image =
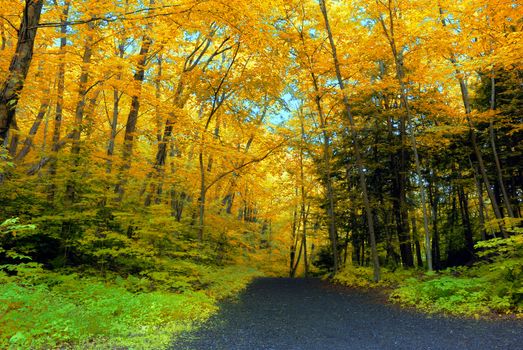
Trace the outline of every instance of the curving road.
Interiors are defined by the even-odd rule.
[[[523,349],[523,321],[476,321],[425,315],[386,304],[377,300],[374,294],[336,287],[316,279],[261,278],[254,281],[237,300],[224,303],[219,314],[212,318],[197,332],[183,335],[171,347],[175,350],[189,349],[198,350],[255,350],[259,349],[274,350],[314,350],[415,349],[470,350],[487,349],[505,349],[510,350]]]

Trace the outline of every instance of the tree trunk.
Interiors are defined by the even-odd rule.
[[[504,182],[503,178],[503,174],[496,146],[495,140],[496,138],[492,118],[489,124],[489,136],[497,172],[497,176],[500,189],[503,196],[503,202],[507,211],[507,216],[514,219],[514,213],[511,204],[511,199],[508,195]]]
[[[304,170],[303,157],[304,159],[303,143],[300,147],[300,165],[301,199],[302,222],[303,230],[302,237],[302,241],[304,256],[304,275],[306,279],[308,277],[307,242],[307,228],[308,210],[305,212],[306,202],[305,181]],[[302,143],[305,142],[305,131],[304,126],[303,115],[300,119],[301,125],[301,133]]]
[[[50,177],[50,185],[48,189],[48,201],[51,202],[54,200],[56,189],[56,185],[53,181],[57,171],[57,154],[60,148],[60,139],[63,111],[65,84],[65,58],[67,42],[67,23],[70,6],[70,2],[67,1],[63,10],[61,18],[61,27],[60,31],[61,35],[59,48],[60,62],[58,68],[56,105],[52,138],[52,145],[51,152],[52,154],[49,160],[49,166],[48,173]]]
[[[431,206],[432,210],[432,221],[433,229],[432,246],[426,249],[431,249],[433,262],[433,269],[437,271],[441,269],[440,239],[438,225],[438,207],[439,197],[437,184],[435,180],[435,176],[434,171],[431,176],[431,181],[429,184],[429,202]]]
[[[117,129],[119,116],[120,102],[122,94],[116,87],[113,87],[113,108],[112,112],[111,129],[109,141],[107,147],[107,154],[106,173],[109,174],[112,172],[112,167],[113,163],[112,159],[114,154],[115,142],[118,131]],[[125,46],[121,42],[118,46],[118,55],[120,59],[124,57],[125,51]],[[117,78],[120,81],[122,76],[121,67],[119,67],[119,72]]]
[[[337,236],[336,223],[334,213],[334,196],[331,175],[331,157],[330,136],[327,130],[326,121],[321,101],[320,91],[316,75],[311,71],[310,73],[315,92],[315,103],[319,117],[320,123],[320,127],[322,131],[323,141],[323,174],[325,183],[327,200],[327,213],[329,220],[329,236],[333,257],[333,264],[334,275],[338,270],[338,264],[339,260],[337,246]]]
[[[508,235],[504,227],[502,215],[496,197],[490,184],[483,159],[481,151],[477,142],[477,138],[475,130],[470,117],[471,109],[470,104],[470,100],[468,92],[468,88],[463,78],[459,74],[458,76],[459,82],[467,120],[469,129],[469,135],[478,164],[481,176],[484,183],[495,215],[501,232],[504,238],[508,238]]]
[[[449,61],[453,64],[459,84],[467,122],[469,130],[469,138],[472,144],[473,150],[477,160],[481,176],[486,188],[487,192],[489,198],[501,232],[504,238],[508,238],[508,235],[504,227],[503,220],[499,206],[492,189],[486,170],[481,151],[477,142],[477,138],[474,126],[470,117],[472,111],[469,96],[468,87],[459,68],[453,52],[450,52],[450,56]],[[441,19],[442,26],[446,27],[446,20]],[[443,15],[443,8],[439,8],[440,15]]]
[[[426,196],[425,188],[422,182],[422,177],[421,168],[417,146],[417,142],[414,128],[412,124],[412,115],[409,102],[407,96],[407,88],[404,79],[405,78],[404,65],[402,53],[397,50],[396,41],[394,30],[394,16],[390,1],[388,2],[389,21],[389,30],[380,14],[380,20],[382,27],[390,46],[396,69],[396,77],[400,86],[400,93],[402,101],[406,114],[406,122],[415,162],[415,166],[421,200],[423,219],[425,234],[426,258],[428,271],[432,271],[433,267],[432,260],[432,253],[430,247],[429,215],[427,211]]]
[[[50,100],[49,97],[49,91],[47,88],[44,92],[45,96],[42,101],[39,108],[36,118],[31,127],[29,133],[24,142],[22,148],[18,154],[16,155],[15,160],[18,162],[22,161],[27,155],[30,151],[33,145],[33,141],[34,137],[38,131],[42,121],[47,113],[49,109]]]
[[[477,170],[469,157],[469,163],[471,167],[474,180],[476,187],[478,198],[478,202],[479,208],[478,215],[480,223],[480,227],[481,237],[482,240],[486,240],[487,238],[485,222],[485,215],[484,217],[485,207],[483,197],[483,190],[481,181],[478,179]]]
[[[206,194],[205,171],[203,158],[203,154],[201,151],[199,154],[200,178],[200,196],[198,200],[199,212],[198,240],[201,242],[203,241],[204,229],[204,220],[205,208]]]
[[[67,183],[66,196],[70,202],[74,202],[76,198],[76,186],[74,176],[80,162],[79,156],[81,148],[80,141],[85,110],[87,93],[87,85],[89,77],[89,65],[91,61],[92,51],[92,37],[88,36],[85,44],[83,57],[82,60],[82,67],[79,82],[77,102],[75,113],[75,123],[72,138],[71,153],[73,157],[73,162],[71,170],[71,180]],[[89,29],[92,30],[93,26],[89,24]]]
[[[293,219],[291,225],[291,241],[289,261],[289,277],[293,278],[294,276],[295,272],[294,268],[295,264],[294,262],[296,257],[297,235],[297,231],[299,226],[299,222],[297,210],[296,205],[293,210]],[[297,195],[297,188],[295,188],[295,191]]]
[[[43,6],[43,0],[26,1],[23,13],[22,20],[18,32],[18,39],[16,49],[11,61],[6,79],[2,83],[0,93],[0,146],[4,143],[14,119],[17,105],[21,91],[23,90],[24,84],[32,61],[34,43]]]
[[[360,188],[362,192],[366,216],[368,232],[371,246],[371,255],[373,263],[374,273],[374,281],[378,282],[380,278],[380,272],[379,259],[377,251],[376,240],[374,229],[374,220],[370,202],[368,192],[361,154],[355,124],[353,119],[351,107],[345,89],[335,44],[329,22],[326,3],[326,0],[319,0],[320,8],[322,12],[329,41],[338,84],[343,96],[343,101],[349,123],[350,129],[359,176]],[[335,273],[337,270],[337,261],[335,267]]]
[[[465,240],[467,253],[468,253],[468,260],[472,259],[474,255],[474,246],[473,235],[468,205],[468,199],[466,194],[461,184],[458,188],[458,196],[460,207],[462,219],[462,223],[464,227]]]
[[[123,153],[122,151],[123,164],[120,170],[120,178],[118,183],[115,188],[115,191],[118,195],[118,201],[123,200],[124,188],[127,182],[125,173],[131,168],[131,160],[134,144],[134,140],[139,113],[141,92],[143,83],[145,76],[145,70],[148,59],[149,50],[152,44],[152,40],[146,33],[143,36],[137,64],[137,70],[133,77],[133,82],[135,86],[135,91],[132,96],[130,110],[127,119],[124,138]],[[151,6],[155,1],[150,0]]]
[[[423,267],[423,263],[421,251],[421,248],[418,235],[417,228],[416,218],[412,216],[412,229],[415,246],[416,254],[417,266],[421,268]]]

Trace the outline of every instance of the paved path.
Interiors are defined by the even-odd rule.
[[[518,350],[523,348],[523,323],[514,321],[476,321],[425,315],[383,303],[376,299],[375,294],[334,287],[324,282],[313,279],[262,278],[253,282],[237,300],[224,303],[220,312],[195,333],[185,335],[171,347],[175,350],[189,349],[200,350],[255,350],[259,349],[284,350],[313,350],[416,349],[457,349],[461,350],[496,349]]]

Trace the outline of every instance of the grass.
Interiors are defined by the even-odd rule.
[[[201,290],[185,290],[181,292],[173,292],[162,290],[143,292],[132,292],[128,285],[137,283],[136,278],[107,281],[94,277],[83,277],[76,274],[66,275],[41,271],[31,277],[9,277],[4,274],[0,276],[0,348],[11,349],[48,349],[52,348],[79,349],[101,349],[121,347],[133,349],[155,349],[167,347],[175,335],[195,327],[217,311],[216,301],[239,292],[255,276],[260,274],[255,270],[238,267],[230,267],[220,270],[215,269],[207,274],[205,288]]]

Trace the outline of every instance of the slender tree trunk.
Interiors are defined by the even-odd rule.
[[[511,204],[511,200],[506,189],[503,178],[503,173],[496,146],[496,139],[492,117],[489,124],[489,131],[490,141],[495,162],[497,173],[499,185],[501,189],[503,196],[503,200],[507,211],[507,215],[511,218],[514,218],[514,213]],[[492,70],[491,75],[491,86],[490,109],[495,112],[496,106],[496,81],[494,76],[494,72]]]
[[[489,125],[489,136],[496,168],[498,181],[501,192],[503,196],[503,202],[505,206],[507,212],[507,216],[514,219],[514,213],[511,204],[511,200],[506,189],[503,178],[503,174],[502,170],[501,165],[496,147],[495,139],[496,139],[493,122],[491,118]]]
[[[203,153],[202,150],[199,154],[200,178],[200,196],[198,200],[199,212],[198,240],[201,242],[203,241],[204,229],[204,217],[205,211],[206,191],[205,174],[205,170],[203,158]]]
[[[2,145],[7,137],[10,128],[15,117],[15,113],[20,94],[22,92],[24,85],[32,60],[34,43],[43,6],[43,0],[28,0],[25,4],[20,25],[18,32],[18,39],[16,49],[11,61],[6,79],[2,82],[0,90],[0,145]],[[2,49],[5,48],[5,40],[2,41]]]
[[[12,121],[10,131],[11,136],[8,148],[8,152],[11,158],[14,158],[16,154],[19,142],[19,128],[16,121],[15,117]]]
[[[50,100],[49,97],[49,91],[47,88],[44,92],[45,96],[40,105],[36,118],[31,127],[28,135],[24,141],[23,146],[19,153],[16,155],[15,160],[18,162],[22,161],[27,155],[30,151],[33,145],[34,136],[36,135],[43,120],[49,109]]]
[[[87,85],[89,77],[89,65],[91,61],[92,51],[92,38],[90,35],[86,40],[82,62],[83,63],[79,80],[77,103],[75,113],[75,122],[72,139],[71,153],[73,157],[73,162],[71,170],[71,180],[68,182],[66,192],[67,197],[70,202],[74,202],[76,198],[76,186],[74,177],[77,169],[80,163],[79,155],[81,150],[80,141],[87,97]],[[90,25],[88,29],[92,30],[94,26]]]
[[[123,164],[120,170],[120,178],[115,190],[118,195],[118,201],[122,201],[123,197],[125,184],[127,183],[126,176],[126,172],[130,169],[137,123],[139,114],[140,104],[140,100],[143,82],[145,77],[145,70],[148,59],[149,50],[152,44],[152,40],[146,33],[143,36],[137,64],[137,69],[133,77],[133,83],[135,86],[135,91],[132,96],[130,110],[127,119],[125,131],[122,156],[123,160]],[[154,0],[150,0],[150,5],[154,4]]]
[[[107,152],[106,173],[109,174],[112,172],[113,159],[115,145],[115,141],[117,134],[117,129],[119,113],[119,104],[121,97],[119,90],[113,87],[113,105],[111,125],[111,129],[109,141],[107,147]]]
[[[388,29],[383,19],[380,14],[380,20],[384,33],[386,36],[390,46],[396,69],[396,77],[400,86],[400,93],[402,101],[406,114],[406,123],[410,138],[411,145],[414,157],[416,173],[417,177],[421,200],[423,219],[425,234],[426,256],[428,270],[432,271],[433,268],[429,226],[429,215],[427,210],[425,186],[422,182],[422,177],[421,168],[414,128],[412,124],[412,115],[409,102],[407,96],[407,88],[404,80],[405,76],[403,58],[402,54],[398,50],[396,44],[394,20],[394,16],[391,1],[389,0],[388,4],[389,18],[389,27]]]
[[[297,239],[297,232],[299,223],[298,214],[296,206],[295,206],[293,210],[293,218],[291,226],[291,241],[289,261],[289,277],[293,278],[294,276],[295,270],[294,270],[296,254],[296,248],[298,240]],[[296,196],[298,191],[297,187],[295,188]]]
[[[303,146],[303,142],[305,142],[305,131],[304,126],[303,115],[300,119],[301,125],[301,131],[302,145],[300,145],[300,165],[301,199],[301,207],[303,223],[302,224],[303,227],[302,242],[304,254],[304,274],[307,279],[308,276],[307,238],[307,228],[308,210],[305,212],[306,202],[305,181],[303,160],[304,156]]]
[[[455,233],[455,229],[457,226],[457,220],[458,216],[457,209],[457,205],[455,189],[453,184],[451,184],[450,193],[451,209],[450,222],[450,226],[449,224],[450,230],[449,235],[447,235],[446,253],[447,257],[447,266],[449,265],[449,261],[451,257],[451,250],[452,246],[450,242],[450,237],[454,237]]]
[[[449,60],[453,64],[459,84],[465,111],[465,114],[469,130],[469,138],[472,144],[473,150],[477,160],[482,180],[485,185],[487,192],[489,198],[501,232],[504,238],[509,237],[505,229],[501,212],[490,183],[480,148],[477,142],[477,137],[475,129],[470,116],[472,111],[469,96],[468,87],[463,77],[463,75],[460,71],[455,57],[454,52],[450,52],[451,56]],[[444,27],[447,25],[445,19],[441,18],[441,22]],[[443,10],[440,6],[439,10],[441,17],[443,14]]]
[[[335,275],[338,270],[339,259],[337,245],[337,234],[334,207],[334,195],[331,174],[331,157],[330,136],[327,130],[326,120],[321,102],[320,91],[316,76],[311,70],[311,77],[315,91],[315,102],[320,121],[320,127],[322,131],[323,141],[323,174],[325,183],[327,200],[328,201],[327,208],[327,213],[329,220],[329,236],[333,257],[333,271]]]
[[[440,242],[439,232],[438,227],[438,207],[439,197],[437,185],[435,181],[435,176],[433,172],[432,176],[432,180],[429,184],[429,202],[432,208],[432,221],[433,229],[432,246],[426,249],[431,249],[433,262],[433,269],[437,271],[441,270]]]
[[[120,109],[120,102],[122,94],[116,87],[113,87],[113,104],[111,124],[110,123],[111,129],[109,141],[107,147],[107,154],[106,173],[109,174],[112,172],[114,149],[115,147],[115,142],[118,131],[117,129]],[[123,43],[118,44],[118,54],[119,58],[123,58],[125,53],[125,47]],[[122,74],[120,66],[119,71],[117,78],[117,80],[121,80]]]
[[[6,49],[6,45],[7,39],[5,34],[5,30],[3,26],[0,29],[0,39],[1,37],[0,50],[2,51]]]
[[[60,34],[61,34],[59,51],[60,61],[58,68],[57,85],[57,92],[55,112],[54,123],[52,138],[52,156],[50,157],[48,173],[50,177],[50,185],[48,191],[48,201],[51,202],[54,200],[56,189],[56,185],[54,180],[57,170],[57,161],[58,163],[57,155],[60,148],[60,139],[63,111],[65,84],[65,67],[66,63],[65,60],[67,41],[67,23],[70,6],[70,2],[67,1],[63,10],[61,20]]]
[[[477,170],[469,157],[469,163],[472,170],[473,177],[476,187],[478,198],[478,203],[479,207],[478,214],[480,225],[481,239],[486,240],[487,238],[485,222],[485,215],[484,217],[485,207],[483,197],[483,190],[481,181],[478,179]]]
[[[472,259],[474,255],[474,246],[473,235],[468,205],[468,200],[467,195],[464,191],[463,187],[460,185],[458,188],[458,196],[461,212],[462,219],[462,223],[464,227],[465,241],[469,259]]]
[[[417,228],[416,218],[412,216],[411,221],[412,219],[412,229],[415,245],[416,254],[417,266],[421,268],[423,267],[423,263],[421,251],[421,248],[418,235]],[[433,242],[434,244],[434,239]]]
[[[460,73],[458,77],[468,124],[469,128],[469,135],[478,164],[481,176],[484,183],[495,215],[501,232],[504,238],[508,238],[508,235],[504,227],[502,215],[495,195],[490,183],[481,151],[477,142],[477,138],[475,130],[470,117],[471,109],[468,88]]]
[[[351,107],[345,89],[335,44],[330,26],[326,4],[326,0],[319,0],[320,8],[324,18],[325,26],[329,40],[334,66],[339,87],[342,93],[344,105],[349,123],[359,176],[360,186],[362,192],[366,216],[368,232],[371,246],[371,255],[373,263],[374,273],[374,281],[378,282],[380,278],[380,272],[379,259],[377,251],[376,240],[374,229],[374,222],[372,210],[368,194],[368,192],[359,143],[357,137],[356,127],[353,119]]]

